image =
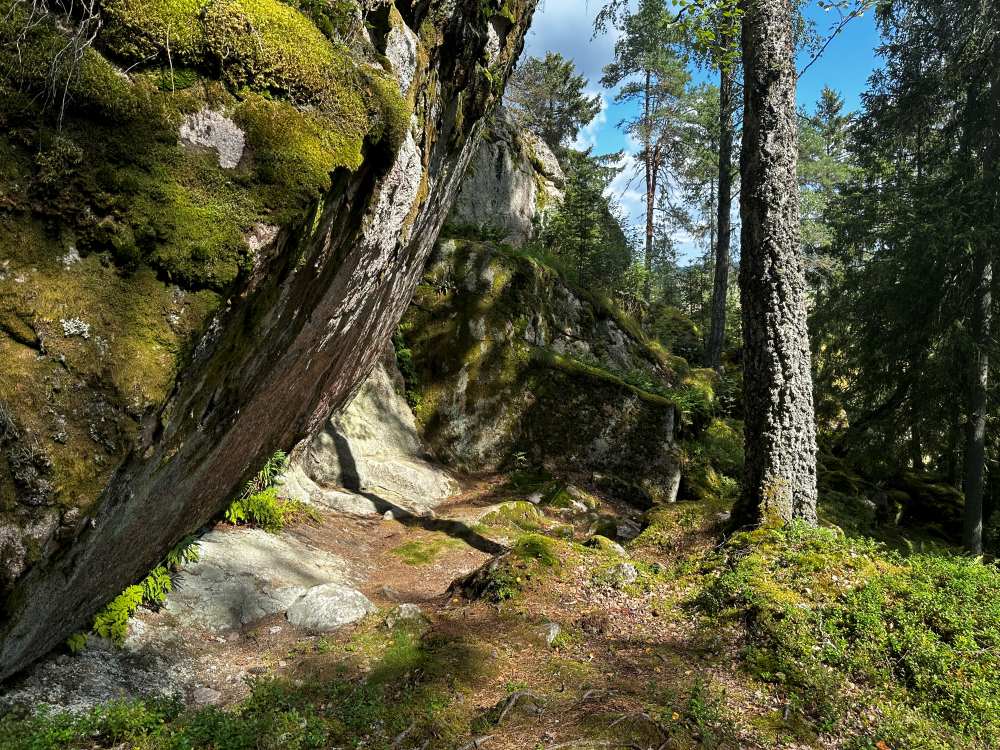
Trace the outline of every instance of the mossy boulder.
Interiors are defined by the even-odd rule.
[[[451,239],[442,241],[402,325],[402,334],[413,368],[408,388],[416,392],[417,416],[426,442],[439,460],[466,471],[490,471],[517,466],[520,462],[558,472],[639,478],[642,493],[652,499],[672,500],[676,496],[678,461],[675,446],[685,385],[641,335],[621,325],[622,312],[571,287],[556,271],[521,253],[493,243]]]
[[[516,23],[490,24],[497,9],[439,2],[364,16],[359,2],[329,8],[352,18],[338,27],[322,9],[267,0],[109,0],[101,5],[101,21],[40,15],[27,19],[31,4],[0,0],[0,357],[0,409],[4,415],[0,459],[0,559],[11,574],[0,581],[0,680],[26,665],[67,636],[130,583],[141,579],[173,544],[221,512],[245,480],[276,450],[294,447],[348,400],[380,355],[408,302],[480,130],[478,123],[493,107],[518,54],[534,2],[518,0],[504,4]],[[223,123],[233,137],[227,146],[205,135],[205,122]],[[77,29],[93,42],[74,54],[59,54]],[[411,60],[402,71],[392,60]]]

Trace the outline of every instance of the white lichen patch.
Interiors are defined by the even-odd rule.
[[[245,237],[247,244],[252,254],[257,257],[260,251],[272,243],[277,238],[279,231],[279,226],[256,222]]]
[[[179,134],[181,142],[188,146],[213,149],[217,152],[219,166],[225,169],[232,169],[237,167],[242,159],[246,148],[246,136],[237,124],[223,113],[206,107],[195,113],[188,115],[180,127]]]
[[[81,261],[81,256],[76,246],[71,244],[68,248],[66,254],[61,258],[64,269],[69,270],[72,266]]]
[[[408,92],[416,72],[418,56],[418,40],[414,32],[402,23],[394,26],[389,33],[386,44],[386,56],[390,63],[404,95]]]
[[[79,336],[85,339],[90,339],[90,325],[79,318],[73,318],[69,319],[60,319],[63,330],[64,336],[68,338]]]

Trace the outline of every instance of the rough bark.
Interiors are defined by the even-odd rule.
[[[646,274],[645,281],[644,295],[648,303],[651,296],[652,270],[655,218],[655,204],[657,188],[657,170],[654,158],[654,147],[652,133],[651,97],[652,79],[651,73],[647,71],[645,75],[644,120],[645,135],[644,154],[645,184],[646,188],[645,203],[645,250],[644,261]]]
[[[796,169],[797,163],[796,81],[791,0],[749,0],[744,4],[743,55],[745,74],[745,107],[741,167],[742,254],[740,279],[742,298],[745,371],[744,376],[746,461],[743,490],[732,517],[737,525],[797,520],[816,523],[816,435],[803,263],[799,253],[799,208]]]
[[[130,583],[145,575],[172,545],[219,514],[237,489],[277,448],[287,449],[322,426],[334,410],[344,406],[372,369],[407,305],[478,140],[484,117],[497,101],[496,80],[505,80],[520,51],[535,0],[512,3],[518,22],[484,13],[480,0],[434,0],[408,4],[404,19],[412,30],[433,22],[439,32],[411,90],[415,113],[413,128],[396,154],[372,149],[358,172],[337,175],[332,189],[304,224],[284,230],[269,253],[269,263],[214,321],[181,375],[165,408],[146,419],[137,445],[113,476],[89,521],[29,569],[0,603],[0,680],[16,672],[89,623],[92,614]],[[491,75],[484,75],[483,59],[491,59]]]
[[[732,104],[733,92],[733,78],[730,72],[724,69],[720,72],[719,173],[718,177],[717,220],[718,230],[715,251],[715,268],[713,294],[711,308],[711,327],[706,349],[706,361],[709,368],[720,370],[726,332],[726,316],[730,270],[732,193],[732,167],[734,132]]]
[[[965,485],[966,493],[963,541],[965,548],[974,554],[982,554],[984,477],[985,471],[985,448],[989,379],[989,348],[991,328],[992,304],[992,260],[985,248],[977,252],[975,274],[977,284],[973,304],[973,354],[971,360],[971,386],[969,398],[969,416],[966,452],[966,468]]]

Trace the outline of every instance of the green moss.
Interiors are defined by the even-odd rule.
[[[257,179],[270,187],[266,200],[270,207],[303,205],[316,200],[331,187],[331,175],[336,169],[343,168],[355,171],[363,161],[361,136],[321,112],[299,111],[287,102],[273,100],[257,95],[249,95],[234,111],[234,120],[245,130],[249,145],[253,153]]]
[[[526,501],[506,501],[497,510],[493,511],[484,517],[481,523],[487,526],[500,527],[512,527],[527,531],[536,531],[542,528],[544,521],[544,517],[537,507]]]
[[[418,566],[428,565],[434,562],[444,553],[451,549],[462,546],[461,541],[441,536],[429,539],[409,541],[393,549],[391,553],[409,565]]]
[[[673,401],[662,396],[649,392],[630,384],[620,377],[604,369],[564,356],[543,349],[535,349],[533,353],[535,359],[540,363],[571,375],[584,377],[614,385],[630,391],[644,401],[653,405],[672,408],[676,405]]]
[[[919,555],[903,558],[864,540],[850,540],[832,531],[795,525],[735,536],[727,549],[726,563],[717,577],[708,577],[698,601],[711,614],[746,619],[754,636],[744,655],[747,667],[760,678],[785,685],[814,731],[859,732],[862,737],[882,737],[901,747],[993,747],[1000,739],[1000,605],[991,593],[1000,583],[997,568],[975,560],[944,555]],[[847,701],[878,706],[880,710],[864,714],[865,727],[852,726]]]
[[[551,568],[558,567],[560,563],[557,547],[553,540],[546,536],[539,534],[527,534],[518,539],[513,549],[514,554],[522,560],[527,562],[532,561],[545,568]]]

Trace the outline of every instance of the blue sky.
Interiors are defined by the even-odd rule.
[[[611,34],[592,38],[593,20],[604,0],[541,0],[526,45],[525,55],[543,56],[546,51],[554,51],[574,60],[578,69],[589,79],[593,93],[603,93],[607,107],[581,135],[579,145],[593,145],[596,153],[608,153],[631,148],[628,140],[619,130],[618,123],[631,112],[612,103],[614,92],[602,91],[599,84],[602,67],[612,59],[615,39]],[[878,62],[875,52],[879,37],[873,18],[870,12],[863,17],[853,20],[831,44],[821,59],[808,70],[799,82],[799,103],[810,110],[825,84],[841,92],[850,111],[860,107],[860,95],[866,88],[868,78]],[[840,21],[835,12],[823,12],[815,1],[806,10],[821,35],[826,35]],[[637,215],[641,196],[634,190],[628,190],[624,176],[616,185],[617,196],[630,214]],[[810,59],[805,55],[800,62],[801,68]],[[698,73],[700,79],[708,73]]]

